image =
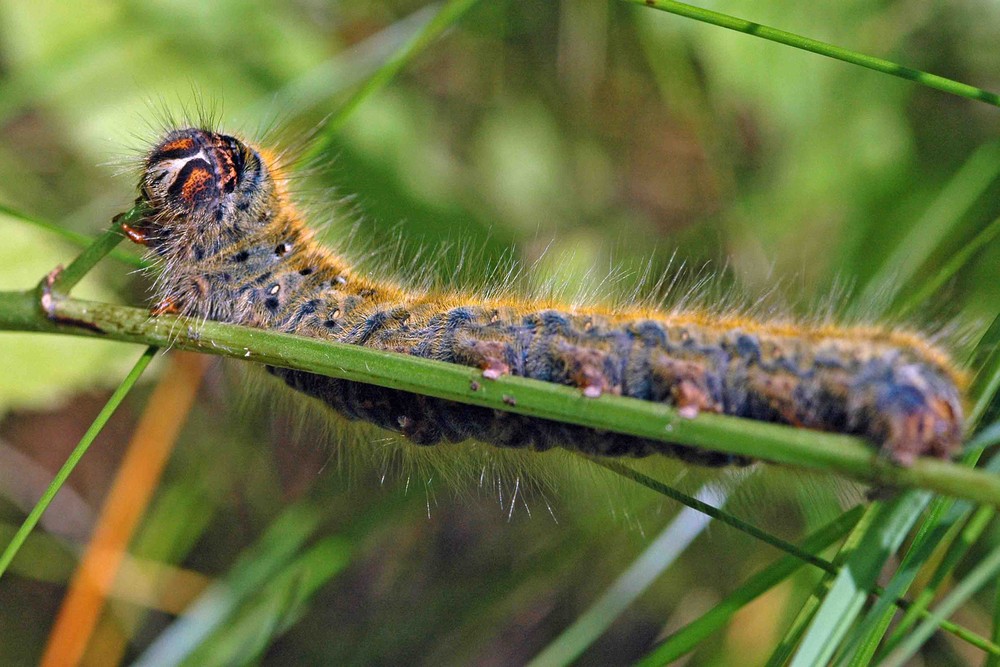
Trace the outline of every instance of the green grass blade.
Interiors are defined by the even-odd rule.
[[[41,498],[29,514],[0,557],[0,578],[6,570],[22,545],[58,492],[97,436],[148,366],[157,352],[157,348],[151,347],[144,352],[99,413],[44,492]]]
[[[321,133],[308,151],[303,154],[300,163],[305,163],[326,151],[335,136],[352,113],[371,95],[383,87],[391,80],[417,55],[433,42],[446,30],[454,25],[478,0],[448,0],[434,18],[402,48],[398,49],[389,60],[372,75],[326,122]]]
[[[895,553],[932,497],[930,493],[910,491],[879,505],[876,510],[877,514],[854,550],[847,558],[815,616],[791,664],[795,667],[804,667],[828,663],[857,617],[870,591],[874,589],[877,578],[887,559]]]
[[[273,116],[278,113],[296,117],[316,108],[321,108],[342,92],[374,75],[378,69],[421,31],[433,17],[437,5],[427,5],[383,28],[378,32],[350,46],[291,80],[276,92],[266,94],[258,101],[240,110],[240,116],[250,121]]]
[[[970,454],[992,447],[1000,443],[1000,420],[984,428],[971,440],[967,443],[966,447]],[[1000,468],[992,467],[998,464],[995,458],[985,467],[989,470],[1000,472]]]
[[[636,599],[667,569],[671,566],[697,536],[708,527],[712,517],[691,508],[684,508],[632,564],[593,605],[578,617],[575,622],[555,639],[529,663],[530,667],[555,667],[569,664],[581,655],[619,616]],[[697,495],[699,501],[718,508],[724,505],[728,495],[712,486],[704,486]]]
[[[978,541],[995,515],[995,509],[988,507],[980,507],[966,523],[956,541],[950,547],[925,588],[921,590],[886,642],[884,652],[890,652],[907,637],[916,621],[927,616],[927,609],[935,597],[942,583],[950,576],[974,543]],[[994,641],[992,645],[985,644],[980,637],[963,630],[958,633],[965,640],[991,654],[997,654],[1000,650]]]
[[[925,620],[910,633],[893,652],[889,654],[881,664],[887,667],[899,667],[907,663],[938,628],[941,621],[953,613],[983,586],[995,579],[1000,571],[1000,547],[995,547],[985,558],[981,559],[962,581],[949,593],[933,611],[931,616]]]
[[[835,565],[792,543],[781,539],[720,509],[715,506],[684,494],[661,482],[639,472],[616,460],[585,457],[596,464],[615,472],[621,476],[684,504],[688,507],[736,529],[806,563],[810,564],[830,574],[836,574],[837,570]]]
[[[971,547],[978,540],[989,524],[995,512],[995,507],[979,507],[966,522],[959,536],[958,540],[948,546],[948,550],[925,587],[921,590],[888,639],[883,652],[890,651],[904,639],[919,617],[923,616],[942,584],[955,568]],[[966,457],[971,463],[978,455],[978,450],[1000,440],[1000,424],[995,424],[985,430],[970,443],[970,454]],[[1000,473],[1000,457],[995,456],[985,467],[988,472]],[[956,509],[956,526],[958,520],[966,520],[970,512],[966,507],[960,515]]]
[[[314,536],[324,521],[326,513],[309,502],[303,501],[288,508],[271,525],[259,541],[237,560],[226,579],[213,584],[190,607],[185,614],[164,631],[136,661],[135,665],[176,665],[187,659],[210,635],[230,618],[244,601],[254,596],[278,572],[299,553],[305,543]]]
[[[58,273],[50,287],[55,292],[67,293],[91,270],[123,240],[122,225],[139,220],[145,212],[141,206],[135,206],[124,214],[116,216],[108,230],[96,239],[62,271]]]
[[[838,665],[845,667],[860,667],[869,664],[896,611],[895,602],[904,596],[923,566],[932,555],[940,543],[946,540],[949,532],[958,531],[959,521],[965,517],[970,506],[967,502],[955,504],[948,499],[935,499],[928,512],[928,518],[923,523],[902,561],[882,594],[844,643],[844,648]]]
[[[714,606],[704,615],[690,623],[670,637],[637,663],[637,667],[651,667],[671,663],[695,648],[703,641],[729,623],[734,614],[761,595],[786,579],[806,563],[800,559],[792,556],[785,556],[752,577],[738,589]],[[856,506],[805,538],[799,548],[817,554],[848,533],[861,516],[864,507]]]
[[[199,649],[186,658],[182,664],[196,666],[250,664],[258,660],[273,641],[287,630],[305,613],[312,598],[318,590],[341,572],[351,561],[353,544],[343,536],[333,535],[321,540],[278,571],[216,632],[199,645]]]
[[[995,644],[1000,644],[1000,581],[994,583],[995,588],[994,599],[994,613],[991,638]],[[983,667],[1000,667],[1000,653],[993,653],[988,656]]]
[[[865,507],[861,516],[840,547],[833,560],[836,571],[832,573],[827,573],[817,582],[807,600],[766,663],[768,667],[786,666],[811,625],[814,617],[829,592],[834,580],[834,575],[840,572],[839,568],[855,550],[867,533],[878,516],[880,508],[879,503]]]
[[[876,303],[879,298],[885,298],[886,286],[900,286],[908,284],[918,270],[940,244],[953,234],[965,214],[995,180],[1000,173],[1000,142],[993,142],[978,148],[956,172],[906,234],[867,282],[859,297],[860,303]]]
[[[6,216],[24,224],[32,226],[53,234],[67,242],[82,247],[88,247],[97,240],[93,237],[67,229],[56,224],[18,211],[0,203],[0,215]],[[110,256],[117,260],[138,268],[145,268],[148,264],[139,256],[115,249],[111,251]]]
[[[925,86],[955,95],[983,102],[1000,107],[1000,95],[966,84],[943,77],[900,65],[887,60],[863,54],[817,40],[717,12],[670,0],[625,0],[631,3],[649,7],[786,45],[915,82]]]
[[[4,204],[0,203],[0,214],[14,219],[26,225],[32,226],[58,236],[64,240],[75,245],[86,246],[90,244],[93,239],[84,234],[72,230],[66,229],[52,222],[35,217],[16,210]]]
[[[839,564],[856,548],[873,522],[878,522],[878,505],[867,508],[862,519],[858,521],[851,535],[843,545],[836,561],[830,562],[801,547],[781,539],[720,509],[684,494],[617,461],[587,457],[591,461],[643,486],[675,500],[722,523],[730,526],[803,562],[816,567],[831,577],[842,572]],[[977,646],[988,648],[989,641],[949,622],[941,626],[953,634]],[[866,592],[886,597],[889,603],[902,608],[904,604],[897,596],[887,596],[881,588],[873,584]],[[818,584],[816,588],[825,590],[828,586],[828,578]],[[927,610],[919,610],[921,618]],[[788,645],[794,647],[797,638]],[[968,460],[964,463],[971,465],[972,461]]]
[[[998,315],[983,336],[976,347],[977,351],[985,351],[980,361],[976,364],[977,372],[973,379],[970,395],[974,400],[970,410],[969,423],[974,425],[987,416],[1000,388],[1000,315]]]
[[[798,646],[817,612],[828,589],[830,577],[823,577],[813,594],[809,596],[805,603],[765,664],[765,667],[781,667],[787,664],[796,646]]]
[[[993,241],[1000,232],[1000,218],[997,218],[970,240],[937,271],[932,278],[925,283],[896,309],[897,313],[905,314],[925,303],[947,282],[953,278],[979,251]]]

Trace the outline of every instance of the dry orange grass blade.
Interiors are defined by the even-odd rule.
[[[206,357],[188,353],[175,353],[171,358],[169,367],[151,396],[127,450],[125,457],[109,491],[89,544],[72,579],[61,608],[58,613],[40,664],[46,667],[62,667],[79,664],[100,617],[134,531],[150,500],[196,395],[207,364]]]

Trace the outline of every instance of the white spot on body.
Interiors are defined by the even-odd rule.
[[[698,407],[691,405],[687,406],[681,407],[678,411],[679,416],[685,419],[692,419],[696,417],[699,413]]]

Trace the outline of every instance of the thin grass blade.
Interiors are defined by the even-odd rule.
[[[146,369],[159,349],[155,347],[148,347],[102,409],[56,475],[11,541],[0,555],[0,578],[6,571],[14,557],[57,493],[103,428]]]
[[[691,508],[684,508],[678,515],[597,601],[529,663],[530,667],[553,667],[570,664],[582,654],[614,621],[631,604],[665,571],[671,566],[697,536],[707,528],[712,517]],[[697,495],[698,501],[718,508],[725,504],[728,494],[713,486],[704,486]]]
[[[847,558],[815,616],[791,664],[795,667],[804,667],[828,663],[855,621],[870,591],[874,589],[877,578],[887,559],[895,553],[931,499],[931,494],[924,491],[909,491],[879,505],[872,522],[855,549]]]
[[[1000,95],[977,87],[911,68],[883,59],[871,56],[782,30],[752,22],[729,15],[670,0],[625,0],[631,3],[653,8],[750,35],[835,59],[915,82],[919,84],[958,96],[980,101],[995,106],[1000,106]]]
[[[652,667],[670,663],[696,648],[700,643],[730,622],[734,614],[761,595],[786,579],[807,563],[793,556],[785,556],[752,577],[744,584],[702,616],[689,624],[667,639],[638,663],[637,667]],[[856,506],[805,538],[799,547],[816,554],[847,534],[857,522],[863,511],[863,507]]]

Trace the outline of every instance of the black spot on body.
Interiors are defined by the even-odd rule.
[[[265,307],[272,313],[274,313],[278,310],[279,306],[279,299],[276,297],[268,297],[264,302]]]
[[[249,258],[250,254],[247,250],[244,250],[239,252],[233,256],[233,261],[239,263],[243,263]]]
[[[744,334],[738,337],[736,341],[736,352],[738,356],[751,361],[759,361],[761,356],[761,351],[759,343],[755,337]]]
[[[474,320],[474,315],[470,309],[465,307],[459,307],[453,309],[447,313],[447,327],[450,329],[457,327],[464,323],[470,322]]]
[[[390,314],[385,311],[376,311],[367,317],[363,323],[358,328],[355,334],[356,340],[350,341],[356,344],[363,344],[369,340],[375,333],[386,326],[390,320]]]

